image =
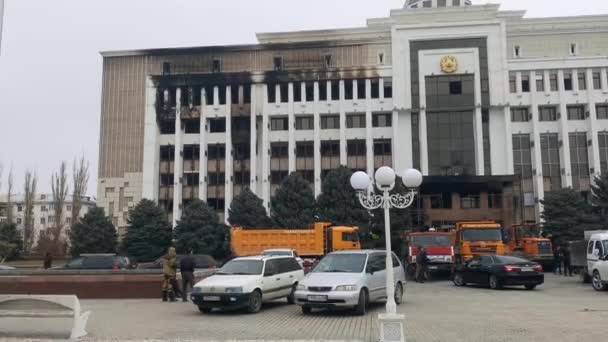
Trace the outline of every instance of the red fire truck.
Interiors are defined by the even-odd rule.
[[[411,276],[415,275],[416,265],[416,256],[418,252],[418,248],[422,246],[426,248],[429,261],[428,267],[428,271],[433,273],[438,272],[450,272],[454,262],[453,233],[447,230],[439,231],[432,228],[426,232],[410,232],[406,234],[407,252],[407,273]]]

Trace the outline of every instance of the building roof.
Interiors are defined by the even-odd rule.
[[[44,193],[45,194],[36,194],[35,202],[39,203],[44,202],[48,203],[52,202],[53,198],[52,194],[48,194]],[[23,203],[25,200],[25,194],[12,194],[11,199],[11,203]],[[82,196],[84,203],[94,204],[96,200],[91,196]],[[8,200],[8,194],[0,194],[0,203],[6,203]],[[73,195],[66,195],[66,204],[73,203]]]

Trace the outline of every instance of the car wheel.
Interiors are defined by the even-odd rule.
[[[207,314],[212,312],[212,308],[208,308],[200,306],[198,307],[200,312],[204,314]]]
[[[602,281],[600,274],[598,271],[594,271],[592,279],[592,284],[593,288],[597,291],[602,291],[606,290],[606,286]]]
[[[360,292],[358,303],[356,307],[355,308],[355,312],[356,314],[361,316],[365,315],[367,311],[368,301],[368,295],[366,290],[363,288]]]
[[[495,275],[491,275],[489,279],[489,285],[491,289],[497,290],[502,288],[502,286],[497,276]]]
[[[292,305],[295,304],[296,300],[295,299],[295,293],[297,285],[298,284],[294,284],[292,287],[292,289],[289,296],[288,295],[287,300],[288,304]]]
[[[399,305],[403,303],[403,286],[401,282],[398,282],[395,289],[394,295],[396,304]]]
[[[302,313],[305,315],[310,314],[312,312],[312,308],[309,306],[302,306]]]
[[[526,290],[533,290],[535,289],[537,285],[525,285]]]
[[[250,313],[256,313],[260,311],[262,306],[262,295],[260,291],[259,290],[255,290],[250,296],[248,305],[247,310]]]
[[[454,285],[459,287],[466,286],[466,283],[462,274],[460,273],[454,273],[453,280]]]

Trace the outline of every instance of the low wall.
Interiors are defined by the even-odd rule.
[[[0,274],[0,294],[66,294],[75,295],[81,299],[122,299],[161,298],[162,274],[156,273],[148,273],[123,271],[118,273],[103,272],[96,274],[90,272],[68,273],[56,274],[56,272],[31,272],[27,274],[23,272],[13,272]],[[211,272],[196,272],[197,281],[209,275]]]

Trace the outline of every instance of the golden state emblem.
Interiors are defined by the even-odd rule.
[[[449,55],[441,58],[440,64],[442,72],[447,73],[453,73],[457,71],[458,65],[458,61],[456,57],[454,56]]]

